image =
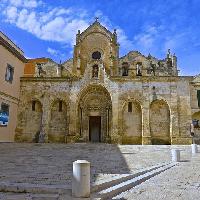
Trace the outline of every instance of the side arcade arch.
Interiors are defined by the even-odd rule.
[[[68,108],[67,104],[64,100],[60,99],[56,99],[52,102],[51,106],[49,127],[48,140],[50,142],[61,142],[65,143],[66,142],[66,138],[68,134],[69,131]]]
[[[140,103],[134,100],[130,101],[128,101],[124,104],[122,112],[123,117],[122,124],[123,136],[122,143],[127,144],[142,144],[142,111]]]
[[[28,102],[26,112],[25,110],[26,122],[25,131],[24,131],[27,135],[31,136],[31,137],[34,141],[39,134],[41,130],[42,121],[43,107],[43,106],[41,102],[37,99],[32,99],[32,100]]]
[[[150,132],[152,139],[152,144],[171,144],[170,129],[170,110],[168,104],[163,100],[154,100],[150,105]]]

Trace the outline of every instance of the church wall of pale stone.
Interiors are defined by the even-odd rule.
[[[46,133],[46,140],[50,142],[69,142],[82,140],[89,141],[89,137],[88,116],[102,116],[102,141],[107,142],[116,142],[127,144],[152,143],[153,139],[157,138],[161,140],[167,141],[167,143],[190,143],[190,137],[189,128],[191,120],[190,97],[178,96],[178,93],[183,95],[184,91],[177,91],[180,79],[163,78],[164,80],[160,79],[161,83],[157,82],[147,82],[143,76],[141,81],[136,84],[131,80],[127,80],[122,83],[120,80],[109,80],[104,70],[104,78],[98,80],[89,79],[87,74],[80,80],[69,82],[69,80],[53,79],[45,80],[42,78],[23,78],[21,81],[21,94],[24,96],[21,98],[18,116],[18,126],[16,132],[16,139],[31,142],[40,126]],[[30,102],[36,99],[41,103],[41,112],[32,111],[32,106]],[[57,101],[62,100],[64,104],[62,112],[58,112],[59,106]],[[132,101],[132,112],[128,114],[128,103]],[[80,107],[82,110],[82,122],[80,119]],[[32,118],[31,125],[25,122]],[[182,79],[187,82],[187,77]],[[109,109],[109,118],[107,113]],[[42,111],[42,117],[39,116]]]
[[[31,77],[25,77],[21,78],[21,83],[20,100],[18,114],[18,122],[16,130],[15,140],[33,142],[36,138],[36,133],[43,135],[45,142],[59,142],[63,143],[78,142],[97,142],[131,144],[190,144],[192,140],[190,134],[190,126],[192,122],[192,116],[199,119],[199,114],[193,115],[195,113],[200,111],[197,104],[196,93],[199,87],[199,81],[189,77],[178,76],[177,65],[177,58],[168,51],[166,59],[160,60],[149,55],[147,57],[136,51],[132,51],[125,56],[120,58],[118,54],[119,48],[116,31],[112,33],[103,27],[99,22],[96,22],[83,32],[79,31],[76,37],[76,44],[74,50],[74,57],[62,64],[57,64],[51,60],[41,65],[35,64],[35,74]],[[39,104],[40,109],[36,108]],[[33,109],[34,103],[36,107]]]

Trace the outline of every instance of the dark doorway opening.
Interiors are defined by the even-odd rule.
[[[89,121],[89,141],[92,142],[101,142],[101,117],[99,116],[90,116]]]

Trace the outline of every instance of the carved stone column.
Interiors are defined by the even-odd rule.
[[[110,142],[110,107],[108,107],[110,106],[106,107],[106,133],[107,131],[106,136],[106,141],[109,142]]]
[[[80,102],[79,109],[79,113],[80,127],[80,137],[83,137],[83,107],[82,102]]]

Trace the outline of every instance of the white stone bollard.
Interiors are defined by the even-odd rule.
[[[78,198],[85,198],[90,197],[90,162],[89,162],[85,160],[78,160],[74,162],[73,163],[73,170],[72,187],[72,196]]]
[[[192,154],[196,154],[198,151],[198,149],[197,144],[191,144],[192,152]]]
[[[176,149],[172,149],[171,151],[172,155],[172,161],[175,162],[180,162],[180,150]]]

